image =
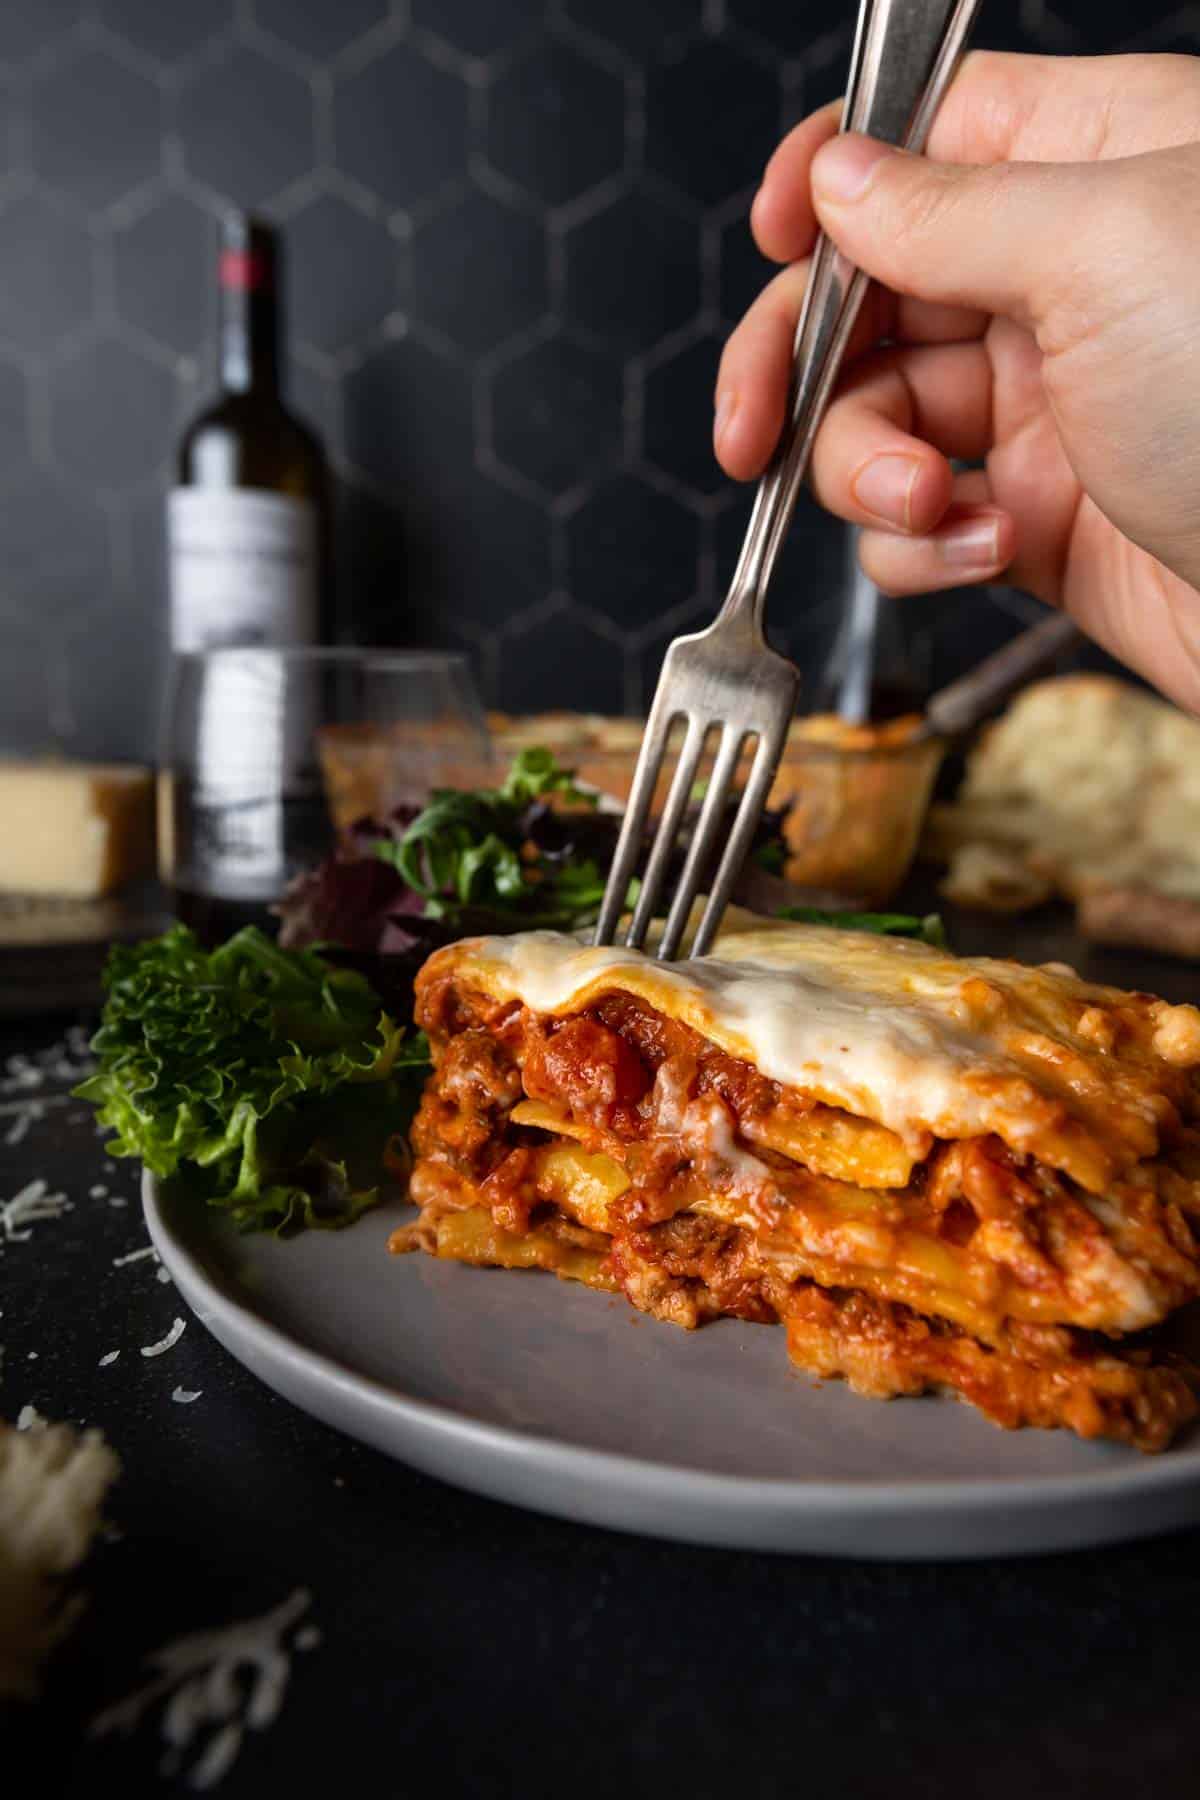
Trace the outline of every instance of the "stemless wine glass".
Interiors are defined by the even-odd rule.
[[[180,654],[173,663],[163,732],[159,797],[159,870],[178,916],[210,944],[246,923],[272,924],[271,908],[293,877],[314,865],[332,848],[338,832],[363,816],[384,814],[397,805],[422,803],[433,786],[477,786],[493,780],[494,770],[484,716],[465,657],[435,651],[397,652],[353,649],[231,647]]]

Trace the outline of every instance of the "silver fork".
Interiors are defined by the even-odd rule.
[[[648,720],[595,933],[596,944],[613,943],[635,869],[671,728],[682,719],[685,734],[625,942],[640,948],[654,916],[707,737],[720,732],[711,774],[657,952],[660,961],[673,959],[680,945],[703,871],[712,864],[727,814],[731,782],[750,741],[756,741],[753,759],[690,952],[697,957],[710,949],[767,799],[795,707],[800,672],[768,646],[762,627],[766,591],[793,514],[814,441],[869,282],[821,234],[818,239],[795,341],[793,387],[789,418],[772,462],[760,483],[737,567],[721,612],[707,630],[676,639],[667,650]],[[843,127],[920,151],[975,19],[980,0],[861,0],[843,114]]]

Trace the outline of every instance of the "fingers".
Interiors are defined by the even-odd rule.
[[[863,530],[859,542],[860,562],[866,574],[886,594],[898,596],[931,592],[995,580],[1012,564],[1018,549],[1017,525],[1007,513],[987,500],[987,478],[978,471],[957,479],[954,498],[935,531],[920,537],[904,537],[882,530]]]
[[[824,420],[813,452],[812,481],[819,502],[848,521],[865,526],[883,525],[908,535],[934,531],[951,501],[955,481],[947,457],[977,460],[990,448],[992,411],[992,367],[986,350],[980,342],[877,352],[858,364]]]
[[[725,346],[715,388],[714,445],[719,461],[731,476],[742,481],[760,475],[778,439],[787,399],[796,327],[808,279],[809,263],[801,262],[782,272],[765,288]],[[941,307],[907,299],[899,303],[890,295],[873,288],[858,321],[847,354],[851,363],[882,335],[895,343],[951,341],[980,338],[987,322],[984,315],[975,310]]]
[[[932,160],[967,165],[1016,161],[1083,162],[1126,156],[1194,141],[1200,134],[1200,60],[1182,56],[1062,57],[973,52],[964,60],[936,117],[927,150]],[[838,131],[842,104],[839,99],[807,117],[787,135],[769,160],[751,210],[751,226],[762,254],[779,263],[793,262],[810,254],[818,225],[809,187],[812,163],[817,151]]]
[[[714,449],[720,463],[735,480],[753,479],[763,471],[780,433],[788,396],[794,335],[809,267],[802,263],[776,277],[761,294],[725,346],[718,373],[714,401]]]
[[[1049,326],[1047,348],[1063,347],[1072,332],[1093,331],[1105,304],[1119,304],[1111,269],[1112,230],[1118,216],[1131,219],[1128,164],[1086,165],[1009,164],[990,168],[951,166],[894,150],[854,133],[827,142],[816,154],[812,168],[813,196],[820,222],[846,255],[889,288],[932,302],[1002,314],[1031,329]],[[1106,281],[1097,289],[1090,267],[1101,256],[1107,259]]]
[[[778,440],[789,391],[796,330],[811,266],[803,261],[785,270],[768,284],[726,344],[719,367],[714,398],[714,446],[719,462],[734,479],[752,479],[762,472]],[[873,289],[854,328],[847,354],[852,359],[889,327],[893,309],[891,297]]]
[[[810,193],[810,168],[817,149],[837,132],[842,104],[839,99],[806,118],[785,137],[770,159],[751,209],[750,222],[755,239],[764,256],[781,263],[792,263],[810,255],[817,229]]]

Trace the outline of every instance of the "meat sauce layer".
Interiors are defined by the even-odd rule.
[[[1192,1226],[1200,1217],[1190,1146],[1122,1183],[1104,1211],[1061,1174],[1014,1152],[995,1136],[930,1144],[903,1187],[883,1189],[816,1173],[765,1143],[820,1129],[836,1109],[772,1081],[683,1025],[623,993],[561,1020],[460,988],[448,979],[425,989],[421,1019],[434,1042],[435,1070],[414,1129],[414,1145],[422,1162],[448,1162],[477,1189],[503,1228],[519,1233],[548,1196],[538,1186],[536,1149],[547,1135],[512,1122],[511,1111],[523,1098],[545,1102],[570,1123],[570,1136],[620,1165],[628,1184],[607,1210],[606,1228],[618,1239],[694,1208],[700,1192],[722,1197],[727,1212],[767,1235],[801,1229],[809,1272],[825,1283],[841,1278],[954,1318],[987,1336],[1013,1308],[1030,1322],[1069,1322],[1119,1331],[1146,1325],[1198,1291],[1200,1275]]]
[[[479,1266],[544,1270],[604,1291],[621,1291],[641,1312],[689,1329],[721,1316],[784,1326],[790,1360],[819,1378],[843,1377],[855,1391],[875,1399],[945,1392],[967,1401],[1002,1428],[1065,1427],[1086,1438],[1106,1437],[1148,1452],[1164,1449],[1178,1430],[1197,1415],[1197,1374],[1183,1360],[1145,1345],[1114,1348],[1092,1334],[1061,1328],[1010,1327],[997,1345],[984,1345],[952,1326],[862,1292],[778,1278],[763,1263],[754,1240],[746,1232],[687,1214],[611,1242],[543,1209],[519,1235],[505,1231],[484,1205],[463,1204],[462,1192],[453,1199],[429,1199],[417,1223],[395,1233],[389,1246],[395,1254],[418,1251]]]

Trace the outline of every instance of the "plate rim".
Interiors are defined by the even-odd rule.
[[[837,1506],[845,1517],[992,1511],[1002,1507],[1010,1514],[1073,1501],[1128,1501],[1147,1496],[1162,1498],[1181,1488],[1200,1487],[1200,1444],[1150,1457],[1129,1447],[1131,1462],[1085,1474],[991,1476],[958,1480],[892,1477],[859,1481],[806,1480],[788,1476],[754,1476],[714,1471],[574,1444],[519,1427],[491,1422],[409,1394],[314,1349],[222,1289],[172,1231],[163,1206],[162,1182],[143,1168],[141,1201],[151,1241],[184,1297],[206,1328],[214,1315],[254,1343],[267,1359],[301,1367],[308,1375],[362,1398],[464,1449],[538,1461],[564,1475],[612,1487],[635,1481],[641,1490],[685,1483],[693,1500],[775,1513],[789,1501],[798,1515]],[[192,1289],[203,1298],[203,1309],[190,1298]]]

